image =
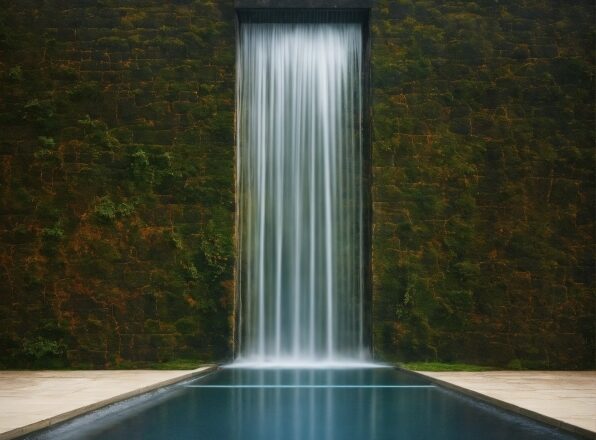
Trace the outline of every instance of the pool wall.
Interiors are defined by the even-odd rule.
[[[26,0],[2,3],[0,15],[0,142],[2,195],[0,249],[0,367],[130,367],[179,358],[221,359],[232,356],[235,164],[234,138],[235,14],[233,1],[126,2],[100,1],[42,3]],[[593,43],[594,5],[586,0],[563,5],[556,1],[399,1],[374,1],[371,11],[371,146],[372,194],[371,323],[374,354],[378,359],[459,361],[515,368],[594,368],[594,296]]]

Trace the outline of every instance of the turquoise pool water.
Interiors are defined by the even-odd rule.
[[[520,416],[514,415],[434,385],[430,382],[410,373],[389,368],[318,370],[299,369],[268,370],[225,368],[201,378],[121,403],[79,418],[56,428],[28,436],[33,439],[144,439],[278,439],[323,440],[358,439],[484,439],[572,439],[576,437]]]

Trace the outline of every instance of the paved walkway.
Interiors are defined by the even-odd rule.
[[[118,401],[204,373],[215,366],[205,366],[194,370],[178,371],[140,370],[83,371],[0,371],[0,440],[10,439],[37,430]]]
[[[418,372],[444,384],[458,389],[476,397],[529,416],[585,434],[590,430],[596,436],[596,371],[561,372],[519,371],[491,371],[489,372]],[[585,431],[577,430],[572,427],[578,427]]]

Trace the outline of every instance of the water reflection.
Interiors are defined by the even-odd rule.
[[[357,370],[344,372],[319,370],[250,370],[234,369],[227,372],[232,397],[229,402],[234,438],[242,438],[242,433],[253,438],[270,439],[331,440],[343,438],[365,439],[392,438],[385,435],[379,437],[378,426],[389,422],[383,418],[389,414],[399,419],[406,407],[408,394],[416,392],[418,402],[424,394],[423,400],[429,399],[432,388],[417,388],[428,384],[414,382],[401,388],[389,388],[394,385],[382,374],[371,374],[371,370]],[[223,382],[215,380],[203,385],[206,390],[208,386],[221,387],[212,389],[225,390]],[[379,416],[376,410],[384,405],[390,405],[390,410]],[[409,423],[404,417],[403,424]]]

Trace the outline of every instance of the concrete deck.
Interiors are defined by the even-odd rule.
[[[591,438],[596,438],[596,371],[565,372],[513,371],[492,371],[488,372],[416,372],[432,379],[440,384],[504,408]]]
[[[0,371],[0,440],[11,439],[49,426],[116,402],[208,372],[216,366],[211,365],[192,370],[139,370],[85,371]]]

